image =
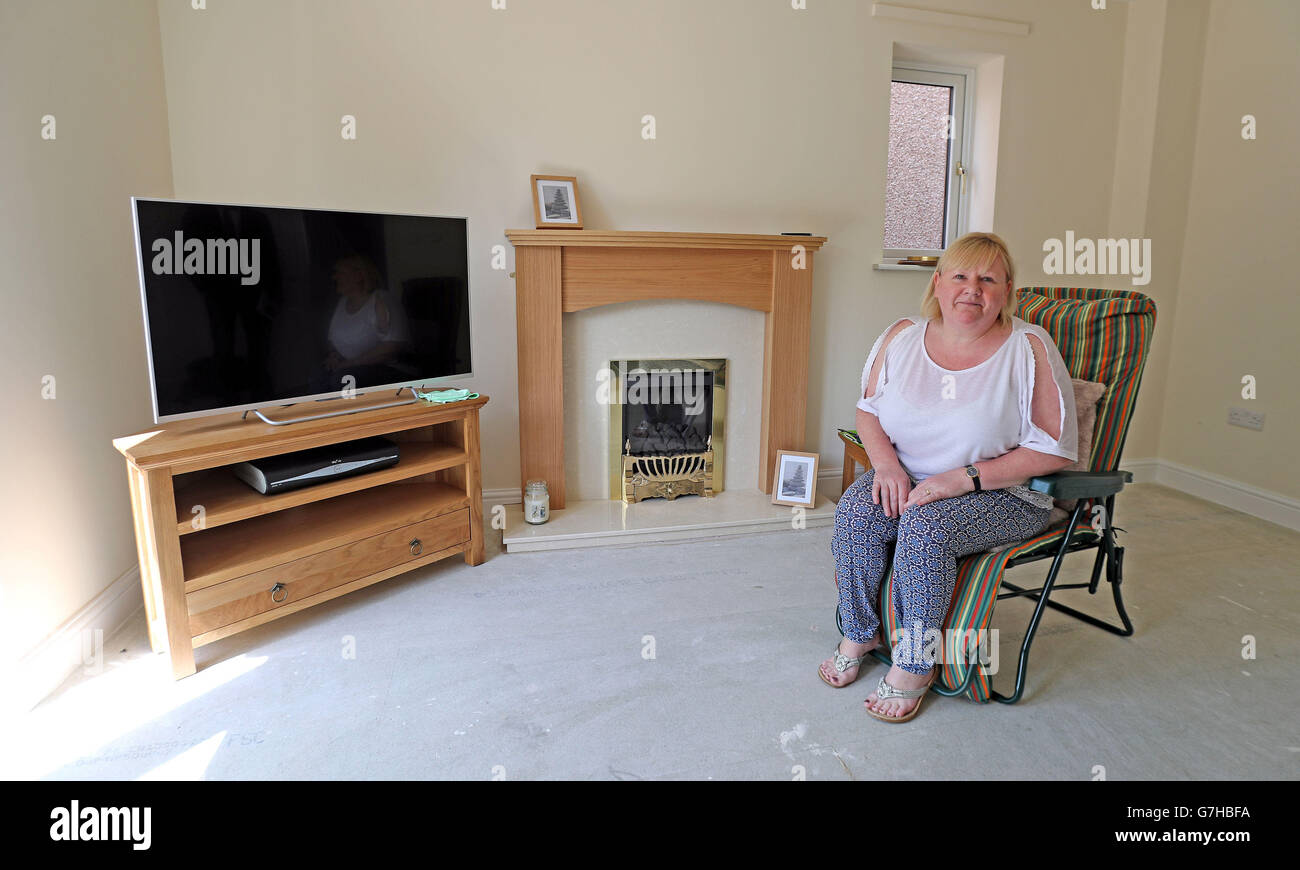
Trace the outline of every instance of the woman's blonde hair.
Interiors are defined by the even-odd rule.
[[[998,318],[1000,325],[1009,325],[1018,303],[1018,291],[1014,282],[1014,264],[1005,242],[998,236],[992,233],[974,232],[962,236],[946,249],[939,259],[921,301],[921,316],[928,320],[939,319],[942,313],[940,306],[934,295],[934,287],[939,274],[954,270],[984,270],[997,260],[1001,260],[1011,287]]]

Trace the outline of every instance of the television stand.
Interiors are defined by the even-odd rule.
[[[461,554],[469,566],[484,562],[478,410],[489,401],[486,396],[449,404],[405,403],[394,406],[384,396],[353,399],[361,405],[345,416],[309,414],[305,406],[289,428],[229,414],[162,424],[112,442],[126,460],[149,636],[154,651],[168,650],[175,679],[196,673],[194,649],[441,559]],[[262,495],[234,476],[230,467],[244,461],[378,435],[400,442],[403,456],[396,466],[272,495]]]

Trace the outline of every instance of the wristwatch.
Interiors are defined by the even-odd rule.
[[[974,491],[978,492],[982,490],[979,471],[974,464],[966,466],[965,470],[967,475],[974,480]]]

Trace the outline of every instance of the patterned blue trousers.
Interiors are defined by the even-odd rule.
[[[887,541],[896,541],[893,563],[892,604],[901,632],[892,660],[908,673],[926,674],[933,663],[933,653],[926,657],[922,645],[941,631],[954,590],[958,558],[1035,535],[1046,527],[1051,513],[1001,489],[969,493],[910,508],[899,517],[887,517],[881,506],[872,502],[873,468],[861,476],[844,492],[838,504],[831,549],[835,561],[841,623],[845,638],[858,643],[868,643],[881,625],[875,609],[886,566]]]

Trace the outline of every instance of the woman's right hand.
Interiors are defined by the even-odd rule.
[[[873,503],[880,504],[887,518],[900,516],[902,506],[905,504],[912,487],[911,479],[899,464],[893,467],[876,468],[872,485],[872,493]]]

